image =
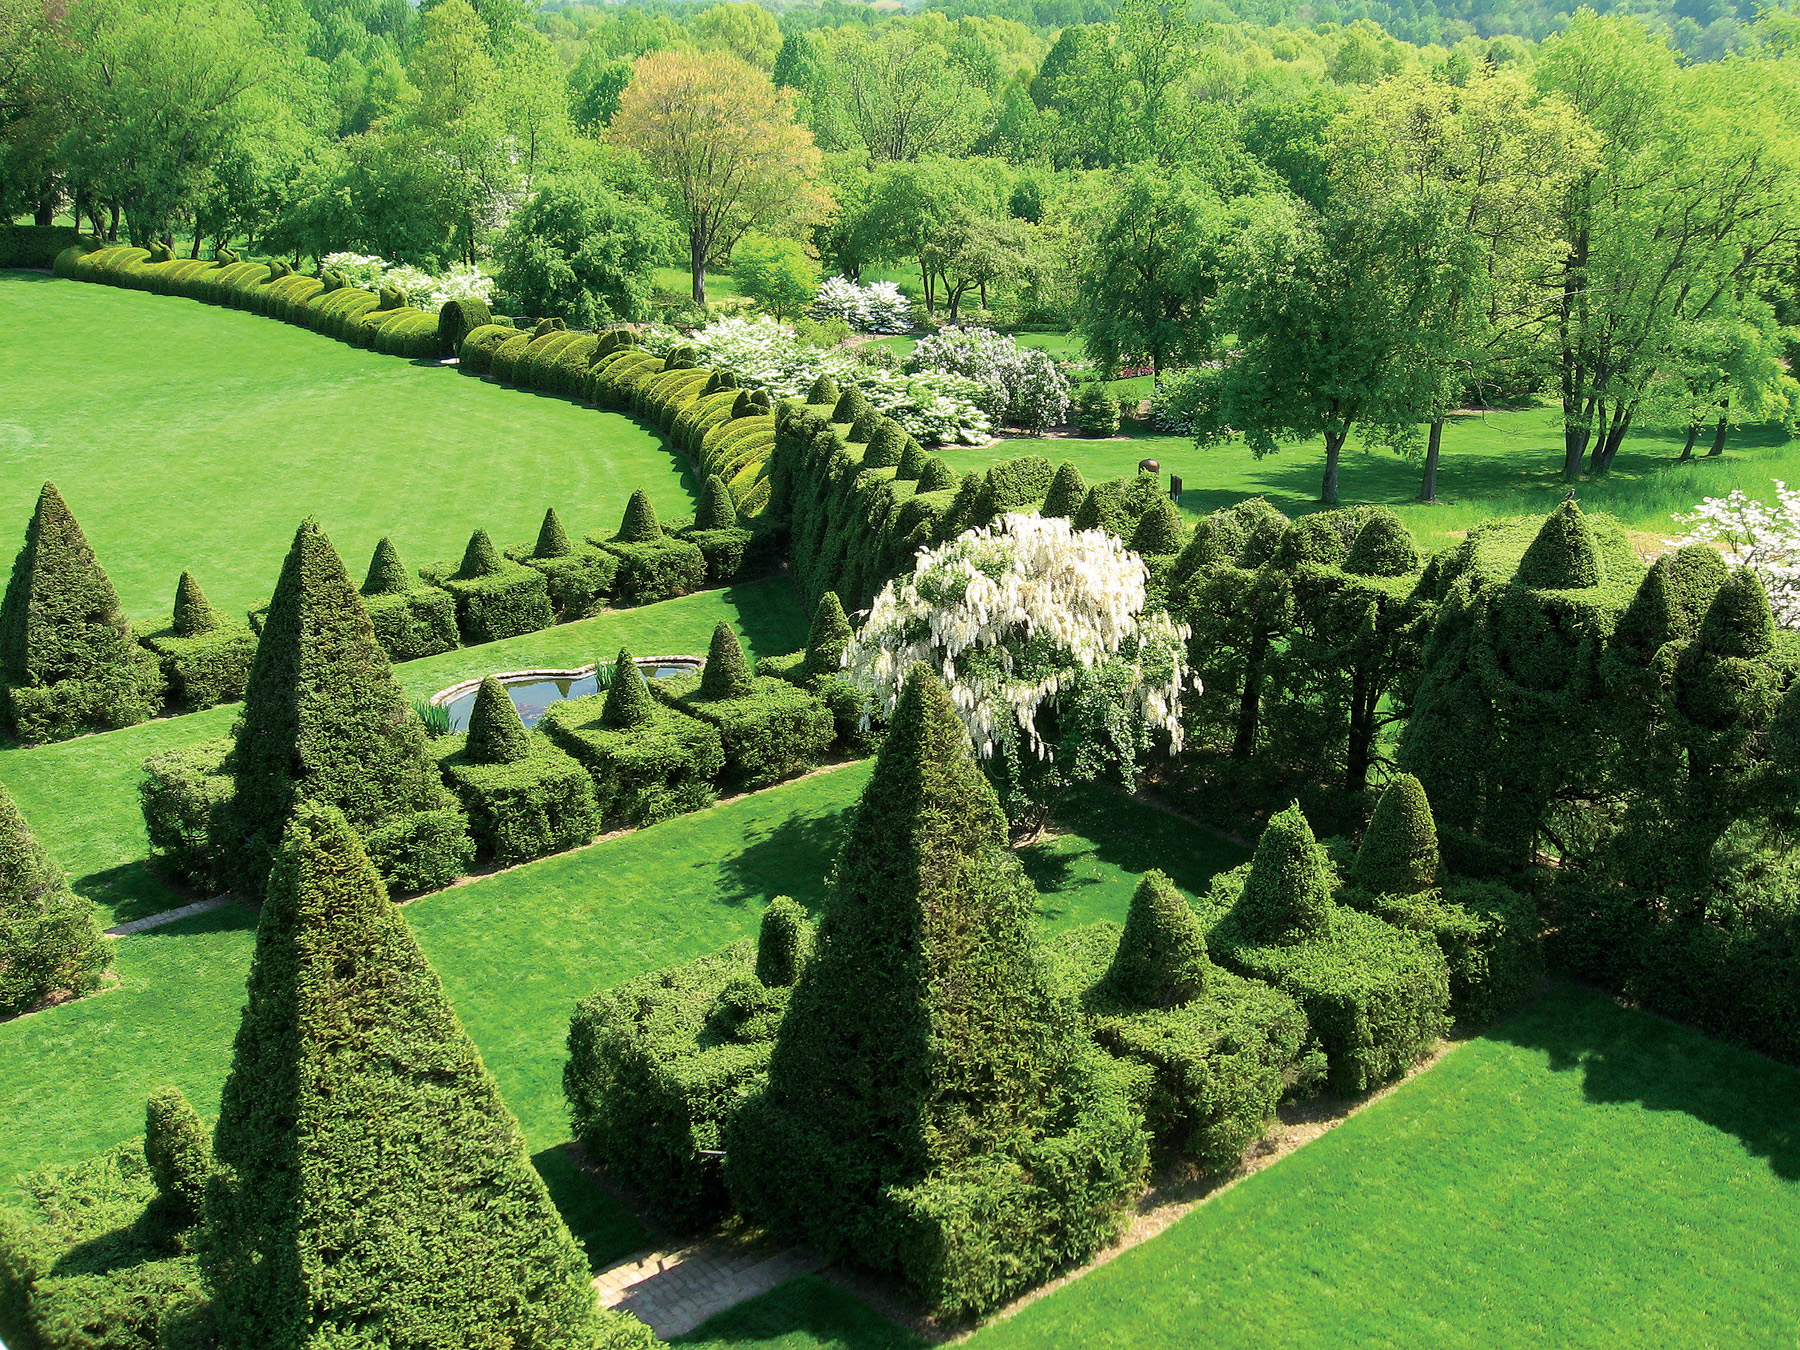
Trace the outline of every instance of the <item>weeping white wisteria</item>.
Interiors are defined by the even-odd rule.
[[[1081,751],[1072,722],[1093,726],[1094,718],[1062,718],[1060,728],[1045,727],[1045,714],[1083,691],[1101,696],[1140,728],[1164,731],[1177,751],[1183,742],[1178,707],[1185,682],[1198,689],[1185,664],[1187,631],[1162,612],[1143,614],[1148,576],[1143,561],[1105,530],[1074,530],[1067,519],[1010,513],[935,550],[920,551],[915,571],[885,586],[845,653],[845,676],[883,716],[891,712],[909,668],[922,660],[941,674],[983,760],[1022,744],[1039,761]]]

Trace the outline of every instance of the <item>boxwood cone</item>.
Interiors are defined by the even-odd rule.
[[[496,764],[515,763],[529,756],[529,735],[507,691],[498,679],[491,675],[481,681],[471,714],[465,748],[467,756],[476,762]]]
[[[210,1143],[199,1116],[178,1087],[166,1086],[156,1089],[148,1099],[146,1108],[145,1157],[154,1178],[163,1215],[177,1226],[187,1227],[199,1218],[211,1164]]]
[[[1588,588],[1601,582],[1603,568],[1598,545],[1591,527],[1574,501],[1566,501],[1549,514],[1521,560],[1517,572],[1518,581],[1532,589],[1555,590]]]
[[[768,988],[791,987],[797,980],[806,955],[805,945],[810,929],[805,909],[789,896],[776,896],[762,915],[759,930],[756,969],[758,981]]]
[[[715,473],[707,478],[700,508],[695,521],[695,528],[699,530],[714,530],[735,528],[737,521],[737,512],[730,493],[723,479]]]
[[[192,573],[184,570],[179,579],[173,610],[172,630],[177,637],[189,638],[214,630],[219,626],[219,620]]]
[[[614,664],[614,673],[602,711],[602,723],[609,729],[624,730],[639,726],[653,719],[655,715],[655,704],[635,660],[627,649],[621,648]]]
[[[391,539],[385,536],[377,543],[361,592],[364,596],[372,596],[403,593],[410,590],[418,583],[403,564]]]
[[[1297,802],[1271,818],[1254,852],[1251,868],[1235,912],[1239,927],[1251,940],[1263,943],[1290,943],[1323,933],[1328,924],[1332,901],[1329,864]]]
[[[1134,892],[1116,954],[1107,974],[1107,981],[1120,997],[1147,1007],[1171,1007],[1188,1002],[1204,992],[1210,967],[1204,933],[1191,905],[1161,870],[1153,869],[1144,874]]]
[[[471,536],[460,564],[452,578],[464,580],[496,575],[505,569],[499,554],[485,529],[476,529]]]
[[[1399,772],[1388,784],[1376,806],[1355,858],[1351,878],[1355,885],[1377,894],[1414,895],[1440,885],[1440,865],[1435,824],[1424,788],[1415,776]]]
[[[710,700],[729,699],[746,697],[754,691],[753,678],[736,633],[728,623],[721,622],[716,625],[699,688],[699,697]]]
[[[811,680],[837,674],[841,668],[841,657],[851,635],[851,629],[838,596],[834,591],[827,590],[821,597],[815,610],[805,650],[804,672]]]
[[[1080,506],[1088,491],[1087,486],[1077,466],[1072,461],[1063,461],[1057,469],[1040,512],[1044,518],[1071,518]]]
[[[616,540],[622,543],[640,543],[653,542],[662,538],[662,530],[654,509],[646,493],[640,489],[634,491],[629,499]]]
[[[555,510],[553,507],[547,509],[532,553],[535,558],[553,558],[570,556],[574,550],[567,534]]]

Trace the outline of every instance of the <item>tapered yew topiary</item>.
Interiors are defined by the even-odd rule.
[[[193,574],[184,570],[179,579],[173,610],[172,630],[175,636],[183,638],[194,637],[219,628],[219,618],[210,605]]]
[[[945,490],[956,486],[958,481],[956,475],[941,457],[932,456],[927,459],[924,469],[919,476],[917,490],[920,494]]]
[[[853,425],[871,409],[865,395],[855,385],[844,389],[837,400],[830,418],[832,423]]]
[[[199,1116],[178,1087],[164,1086],[151,1093],[146,1106],[145,1157],[157,1187],[159,1206],[165,1218],[179,1227],[186,1227],[199,1219],[211,1163],[210,1144]]]
[[[1160,497],[1140,519],[1131,535],[1130,548],[1142,556],[1172,556],[1180,551],[1184,543],[1184,530],[1177,507],[1166,497]]]
[[[865,468],[898,467],[906,447],[907,437],[900,425],[891,418],[872,413],[865,416],[869,421],[869,435],[863,461]]]
[[[490,675],[482,679],[471,714],[464,750],[468,758],[478,763],[497,764],[514,763],[527,758],[530,752],[529,735],[508,693],[499,680]]]
[[[472,533],[459,566],[451,576],[452,580],[468,580],[497,575],[505,569],[499,553],[485,529],[477,529]]]
[[[847,439],[868,447],[874,440],[883,421],[882,417],[871,408],[867,408],[853,420]],[[897,447],[895,458],[885,464],[873,465],[869,463],[866,451],[864,461],[865,467],[886,467],[897,462]]]
[[[746,698],[754,689],[753,678],[737,635],[728,623],[720,622],[715,627],[699,687],[699,697],[708,700]]]
[[[28,828],[10,795],[0,786],[0,1017],[24,1011],[57,991],[84,992],[94,987],[110,961],[110,953],[91,901],[70,891],[63,873]]]
[[[1241,932],[1251,941],[1267,944],[1289,944],[1322,934],[1329,928],[1331,897],[1329,862],[1296,802],[1270,819],[1254,853],[1251,868],[1233,915]]]
[[[1518,566],[1516,577],[1521,584],[1537,590],[1583,589],[1600,584],[1604,570],[1598,543],[1591,527],[1574,501],[1566,501],[1553,510],[1546,518]]]
[[[621,647],[613,667],[613,676],[602,711],[601,722],[607,729],[624,730],[643,725],[656,717],[656,705],[648,689],[642,674],[630,652]]]
[[[815,379],[806,396],[806,402],[810,405],[836,405],[840,396],[840,391],[835,381],[828,374],[821,374]]]
[[[1435,824],[1427,796],[1417,777],[1399,772],[1385,788],[1362,839],[1350,876],[1355,885],[1376,894],[1409,896],[1439,887],[1441,869]]]
[[[1662,555],[1652,564],[1614,630],[1608,645],[1616,651],[1630,651],[1638,665],[1647,665],[1658,649],[1670,641],[1694,637],[1712,601],[1731,573],[1719,552],[1702,545],[1689,545]]]
[[[417,583],[411,573],[405,568],[391,539],[385,536],[378,541],[360,594],[368,597],[404,593],[413,589]]]
[[[567,557],[575,551],[555,509],[547,508],[531,557],[541,559]]]
[[[214,1140],[216,1168],[204,1200],[207,1238],[200,1255],[222,1344],[246,1348],[340,1345],[415,1350],[481,1345],[596,1350],[616,1316],[598,1310],[585,1258],[564,1225],[529,1157],[520,1129],[354,831],[338,810],[307,803],[288,826],[261,914],[243,1013]]]
[[[663,538],[663,532],[653,507],[646,493],[640,489],[633,492],[628,502],[619,531],[616,536],[616,542],[627,544],[655,542]]]
[[[1040,512],[1045,518],[1071,518],[1079,508],[1089,489],[1077,466],[1072,461],[1063,461],[1057,469]]]
[[[738,522],[735,504],[728,487],[720,476],[715,474],[707,478],[700,507],[695,520],[695,530],[717,530],[734,528]]]
[[[895,475],[896,481],[915,481],[920,480],[926,469],[929,458],[920,443],[910,436],[906,436],[904,447],[897,465]]]
[[[838,596],[834,591],[827,590],[821,597],[814,614],[805,651],[803,670],[808,679],[817,679],[838,673],[841,668],[841,657],[851,635],[851,629]]]
[[[769,988],[788,987],[796,983],[811,941],[811,926],[804,908],[789,896],[776,896],[762,915],[759,929],[756,969],[757,981]]]
[[[1696,639],[1698,646],[1715,656],[1733,658],[1754,658],[1766,656],[1774,645],[1774,622],[1766,592],[1759,577],[1750,568],[1740,568],[1733,572],[1719,589],[1704,613]]]
[[[1134,892],[1119,944],[1106,977],[1108,985],[1122,998],[1146,1007],[1172,1007],[1189,1002],[1205,991],[1210,964],[1203,930],[1193,909],[1164,873],[1154,868],[1143,876]]]

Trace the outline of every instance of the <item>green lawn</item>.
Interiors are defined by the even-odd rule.
[[[19,272],[0,275],[0,368],[6,372],[0,424],[0,539],[20,538],[40,484],[50,478],[63,491],[135,619],[168,613],[179,571],[191,567],[214,604],[240,610],[266,601],[298,520],[316,514],[359,579],[379,536],[390,533],[409,565],[459,556],[473,528],[485,527],[501,547],[532,541],[546,506],[555,505],[571,530],[615,529],[630,491],[645,488],[661,512],[690,512],[695,489],[657,435],[628,417],[459,375],[455,370],[372,354],[270,318],[197,302]]]

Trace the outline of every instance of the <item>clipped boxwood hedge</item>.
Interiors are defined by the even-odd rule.
[[[594,780],[597,805],[604,820],[617,818],[637,827],[710,805],[714,797],[714,781],[724,766],[724,752],[717,728],[655,704],[646,723],[623,730],[606,727],[601,719],[607,697],[598,694],[552,704],[539,727],[557,746],[582,763]]]
[[[725,766],[720,784],[729,790],[755,790],[807,771],[828,755],[836,732],[831,711],[817,698],[789,682],[772,678],[752,678],[752,692],[742,697],[710,699],[702,696],[700,673],[684,673],[653,681],[651,689],[667,705],[717,728],[723,748]]]
[[[440,564],[420,568],[420,575],[428,584],[442,587],[455,598],[458,629],[466,643],[476,645],[530,633],[548,627],[554,620],[544,574],[498,555],[484,531],[477,530],[460,565]]]
[[[211,631],[187,637],[178,636],[172,627],[164,627],[143,635],[139,641],[158,657],[171,699],[189,710],[199,710],[241,699],[258,640],[247,625],[223,623]]]
[[[530,734],[527,757],[510,763],[483,763],[469,758],[464,735],[445,736],[432,743],[446,782],[466,808],[478,858],[509,866],[588,843],[600,832],[600,818],[588,770],[540,734]]]
[[[468,373],[485,375],[490,371],[494,352],[505,342],[520,335],[520,331],[506,324],[490,323],[473,329],[465,337],[458,348],[459,368]]]
[[[62,252],[80,243],[86,238],[77,227],[67,226],[0,225],[0,268],[50,268]]]

